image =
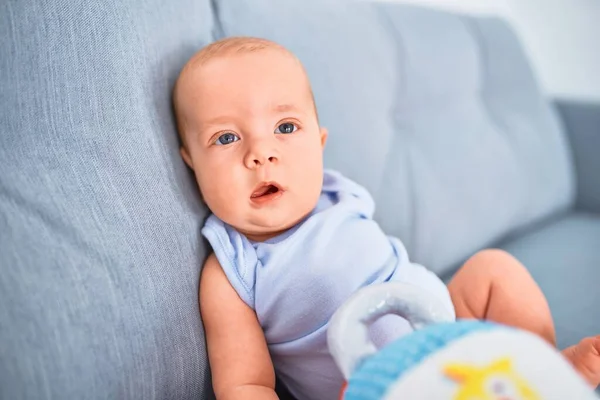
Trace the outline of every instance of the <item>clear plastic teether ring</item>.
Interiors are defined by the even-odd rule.
[[[387,282],[366,287],[359,290],[346,302],[338,309],[331,319],[328,330],[328,348],[347,381],[361,361],[378,351],[369,337],[368,326],[377,319],[388,314],[394,314],[406,319],[415,330],[419,329],[428,324],[454,321],[453,315],[435,298],[417,287],[397,282]]]

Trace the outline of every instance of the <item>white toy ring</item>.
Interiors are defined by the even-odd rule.
[[[406,319],[415,330],[419,329],[428,324],[454,321],[453,315],[436,299],[414,286],[398,282],[389,282],[365,287],[358,291],[336,311],[330,322],[328,330],[328,343],[329,349],[336,363],[347,381],[355,369],[362,361],[377,351],[376,347],[369,338],[368,326],[377,319],[388,314],[394,314]]]

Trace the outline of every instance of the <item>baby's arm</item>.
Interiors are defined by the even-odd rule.
[[[199,293],[201,314],[206,334],[209,360],[212,372],[213,387],[218,400],[256,399],[277,399],[274,389],[275,385],[275,373],[264,335],[254,311],[241,300],[230,284],[216,257],[213,253],[205,263],[202,273]]]

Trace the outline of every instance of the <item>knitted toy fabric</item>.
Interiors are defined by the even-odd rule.
[[[329,348],[348,383],[340,395],[343,400],[550,400],[584,400],[599,399],[557,350],[535,335],[524,331],[487,322],[473,321],[453,321],[452,316],[437,303],[413,287],[398,283],[387,283],[363,288],[337,311],[331,322],[328,334]],[[397,314],[409,321],[416,331],[378,350],[369,340],[368,325],[385,314]]]

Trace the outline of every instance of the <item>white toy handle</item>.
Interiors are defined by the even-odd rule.
[[[361,362],[378,350],[369,338],[368,326],[377,319],[387,314],[394,314],[406,319],[415,330],[419,329],[428,324],[454,321],[453,315],[436,299],[414,286],[398,282],[389,282],[365,287],[358,291],[335,312],[330,322],[328,330],[328,343],[329,349],[335,361],[342,372],[347,381],[355,369]]]

